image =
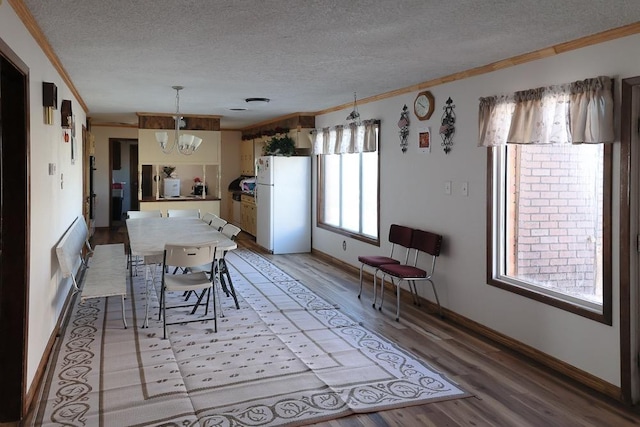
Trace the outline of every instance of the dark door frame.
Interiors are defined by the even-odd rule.
[[[638,221],[631,216],[632,203],[630,190],[631,186],[631,161],[635,158],[632,154],[632,132],[634,131],[636,122],[632,116],[633,87],[640,85],[640,77],[622,79],[621,118],[620,138],[621,142],[620,155],[620,253],[619,267],[620,273],[620,357],[621,371],[620,375],[622,400],[628,404],[633,404],[633,382],[639,379],[632,380],[632,364],[637,362],[636,357],[633,353],[636,345],[631,334],[631,322],[634,317],[631,310],[637,310],[637,301],[632,301],[632,295],[638,295],[630,289],[632,284],[631,275],[631,256],[632,252],[631,241],[631,221]]]
[[[30,183],[28,171],[29,159],[29,68],[0,38],[0,237],[0,343],[0,409],[0,422],[13,422],[23,418],[30,402],[27,396],[27,353],[29,308],[28,304],[29,292],[29,213]]]
[[[109,137],[109,170],[108,183],[109,187],[108,194],[109,194],[108,201],[109,201],[108,206],[109,228],[112,228],[113,224],[112,211],[113,206],[112,203],[112,189],[111,184],[113,180],[114,160],[114,155],[120,155],[121,157],[124,148],[122,147],[132,144],[138,144],[138,138],[131,138]],[[117,143],[120,147],[118,153],[114,153],[113,146]],[[121,158],[115,163],[119,163],[122,168]],[[131,186],[131,181],[127,184]],[[137,171],[137,165],[136,168]]]
[[[139,159],[138,154],[138,144],[133,144],[133,143],[129,145],[129,162],[130,202],[130,210],[139,210],[138,187],[139,189],[138,163]]]

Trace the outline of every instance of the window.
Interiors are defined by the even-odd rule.
[[[492,148],[490,155],[493,177],[491,189],[492,215],[490,226],[491,250],[489,283],[597,320],[604,320],[611,303],[610,241],[610,164],[610,144],[556,145],[510,145]]]
[[[490,179],[488,183],[487,283],[603,323],[611,324],[612,289],[611,280],[611,195],[613,124],[612,80],[605,76],[564,85],[532,89],[505,96],[480,99],[479,145],[487,147]]]
[[[379,158],[377,149],[378,129],[376,124],[371,134],[375,141],[373,145],[374,151],[343,152],[335,154],[322,154],[318,156],[318,205],[317,223],[319,227],[341,233],[360,240],[379,245],[379,178]],[[343,130],[338,128],[337,135],[335,128],[324,132],[334,147],[336,139],[340,139]],[[349,132],[345,132],[349,138]],[[338,140],[337,145],[341,144]]]

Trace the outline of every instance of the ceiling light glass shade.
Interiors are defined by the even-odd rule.
[[[160,145],[163,151],[164,149],[165,151],[168,141],[168,132],[156,132],[155,135],[157,141]]]
[[[190,155],[195,152],[202,142],[202,139],[193,135],[187,134],[180,134],[180,129],[186,125],[179,111],[179,91],[184,88],[181,86],[175,86],[171,87],[176,91],[176,113],[174,117],[175,127],[175,133],[174,138],[170,146],[168,146],[169,141],[168,132],[155,132],[156,139],[163,153],[170,154],[175,149],[181,154],[186,155]]]

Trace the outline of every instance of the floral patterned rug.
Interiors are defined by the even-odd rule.
[[[150,328],[143,328],[146,294],[142,269],[129,285],[131,297],[127,298],[127,319],[130,329],[122,329],[120,300],[97,299],[75,304],[50,367],[39,405],[28,421],[29,425],[106,426],[252,426],[303,425],[349,415],[469,396],[464,390],[418,358],[369,330],[259,255],[247,249],[239,249],[226,255],[241,309],[236,309],[233,299],[219,291],[218,332],[214,332],[210,311],[207,317],[201,307],[193,316],[187,308],[168,310],[168,320],[175,323],[202,315],[202,321],[168,326],[168,340],[162,340],[162,322],[158,320],[158,298],[152,291]],[[168,298],[169,304],[184,303],[182,294]]]

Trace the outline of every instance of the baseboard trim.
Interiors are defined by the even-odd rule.
[[[623,403],[623,398],[621,388],[614,385],[576,367],[547,354],[537,349],[496,331],[479,323],[448,309],[443,307],[442,311],[443,317],[461,327],[503,346],[548,368],[559,374],[571,379],[597,392],[601,393]],[[359,268],[340,260],[320,251],[314,249],[311,253],[324,261],[353,274],[359,274]],[[365,270],[362,277],[369,281],[373,281],[373,275]],[[433,303],[423,299],[424,304],[437,311],[437,306]],[[402,292],[409,292],[403,289]]]

